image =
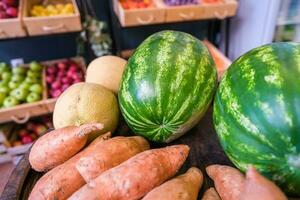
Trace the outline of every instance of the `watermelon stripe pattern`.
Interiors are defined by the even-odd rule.
[[[215,127],[222,145],[227,155],[236,166],[242,170],[245,171],[249,164],[254,165],[262,173],[272,179],[284,189],[288,193],[294,195],[300,195],[300,44],[296,43],[275,43],[257,48],[245,54],[235,61],[224,75],[216,94],[214,102],[214,113],[213,115]]]
[[[214,63],[207,49],[199,40],[188,34],[175,31],[163,31],[155,34],[146,39],[136,50],[130,59],[123,74],[119,95],[119,102],[122,113],[127,123],[134,132],[157,142],[169,142],[179,137],[195,125],[201,118],[207,109],[213,97],[217,83],[217,74]]]

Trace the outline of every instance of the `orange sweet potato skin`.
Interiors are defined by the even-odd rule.
[[[125,161],[131,157],[137,154],[150,148],[149,143],[143,137],[139,136],[135,136],[133,137],[115,137],[102,143],[102,144],[98,145],[99,150],[94,152],[94,153],[87,156],[83,156],[77,161],[76,166],[77,169],[81,175],[85,180],[87,182],[95,178],[99,175],[106,170],[116,166]]]
[[[72,195],[69,199],[76,200],[97,200],[101,199],[106,200],[134,200],[139,199],[152,189],[174,175],[186,159],[189,151],[189,147],[185,145],[175,145],[169,147],[145,151],[131,158],[118,166],[106,171],[95,179],[84,186]]]
[[[283,192],[272,182],[263,176],[258,173],[255,168],[251,167],[247,170],[246,176],[246,180],[244,185],[244,189],[240,197],[240,200],[254,200],[252,199],[259,200],[287,200],[287,198]]]
[[[194,167],[191,167],[186,173],[176,177],[170,180],[155,188],[146,195],[142,200],[160,200],[158,199],[167,200],[197,200],[199,189],[201,188],[203,181],[203,175],[199,169]]]
[[[102,124],[95,123],[91,124],[86,124],[79,127],[73,126],[65,127],[60,129],[54,130],[44,135],[37,140],[32,147],[29,156],[29,160],[31,167],[37,171],[46,171],[51,169],[61,164],[66,161],[82,149],[85,145],[88,137],[88,133],[98,130],[102,130],[103,126]]]
[[[110,138],[111,133],[107,133],[95,139],[89,146],[79,153],[77,154],[67,161],[51,170],[41,177],[35,185],[28,199],[31,200],[59,200],[66,199],[70,196],[77,190],[86,183],[79,173],[76,169],[76,164],[79,159],[83,156],[87,155],[94,152],[101,143]]]
[[[239,198],[244,185],[245,179],[244,175],[237,169],[229,166],[221,165],[211,165],[206,168],[206,171],[209,177],[214,180],[215,187],[218,193],[222,200],[240,200]]]
[[[218,194],[214,188],[210,188],[206,190],[202,198],[202,200],[221,200]]]

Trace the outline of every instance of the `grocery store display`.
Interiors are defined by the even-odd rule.
[[[66,15],[70,15],[74,14],[74,7],[72,3],[68,3],[62,4],[64,3],[59,3],[57,4],[49,4],[45,5],[43,4],[39,4],[33,5],[30,11],[30,15],[33,17],[40,17],[49,16]]]
[[[172,31],[163,31],[155,34],[146,39],[136,50],[129,60],[124,72],[118,97],[121,111],[129,127],[137,134],[139,134],[153,141],[162,142],[169,142],[181,136],[194,126],[201,118],[204,114],[209,106],[217,86],[217,75],[215,65],[207,49],[199,40],[188,34],[182,32]]]
[[[0,19],[14,18],[18,17],[18,7],[19,1],[17,0],[0,0]]]
[[[172,176],[174,176],[186,159],[189,151],[189,147],[185,145],[174,145],[168,147],[148,150],[136,155],[128,160],[113,168],[106,171],[89,183],[84,186],[73,194],[69,199],[73,200],[100,199],[98,198],[123,200],[130,199],[140,199],[153,188],[161,184]]]
[[[96,123],[94,122],[102,123],[104,126],[103,130],[96,134],[89,135],[89,139],[95,138],[99,134],[105,133],[109,131],[113,132],[117,126],[119,117],[119,111],[117,99],[115,95],[110,91],[102,86],[98,84],[90,83],[78,83],[73,85],[63,92],[61,96],[57,100],[54,110],[53,115],[53,123],[55,128],[61,128],[67,126],[77,125],[81,125],[87,123]]]
[[[291,195],[300,195],[300,180],[299,157],[299,139],[297,129],[300,125],[298,118],[300,114],[298,101],[300,101],[300,73],[299,69],[300,43],[275,43],[256,48],[243,55],[234,62],[224,75],[216,94],[214,105],[214,123],[221,143],[227,155],[234,164],[244,172],[247,166],[251,164],[264,175],[276,182],[285,192]]]
[[[147,8],[153,6],[153,4],[152,0],[119,0],[121,4],[124,9],[136,9]]]
[[[221,199],[216,191],[212,186],[211,188],[207,189],[203,195],[202,200],[221,200]]]
[[[127,61],[119,57],[115,56],[103,56],[94,60],[88,65],[86,77],[86,82],[99,84],[103,86],[117,94],[119,90],[119,87],[122,75],[124,70],[127,63]]]
[[[285,195],[275,184],[258,173],[255,168],[251,167],[249,167],[247,171],[246,176],[244,187],[240,200],[252,200],[257,199],[270,200],[274,199],[275,200],[287,200],[287,198]]]
[[[203,174],[198,168],[192,167],[186,173],[176,177],[166,182],[149,192],[142,200],[157,200],[161,199],[166,200],[197,200],[198,194],[203,182]]]
[[[221,165],[211,165],[206,168],[206,171],[208,175],[214,182],[215,187],[222,200],[240,200],[241,193],[243,189],[245,178],[243,174],[237,169],[229,166]]]
[[[56,167],[48,172],[40,178],[34,186],[29,196],[28,200],[41,199],[66,199],[73,193],[86,183],[75,167],[76,164],[79,159],[88,155],[98,150],[99,144],[110,138],[111,134],[104,134],[95,139],[92,144],[88,146],[83,150],[64,163]]]
[[[31,62],[28,67],[19,66],[12,68],[4,63],[0,63],[0,72],[1,76],[0,89],[0,106],[4,108],[12,107],[22,103],[30,103],[38,101],[42,99],[43,88],[42,83],[42,71],[43,67],[37,62]]]
[[[198,4],[199,2],[199,0],[164,0],[164,3],[169,6],[176,6],[183,5]]]
[[[84,81],[84,76],[82,68],[77,62],[70,60],[62,60],[64,61],[59,61],[49,66],[47,66],[46,71],[46,79],[48,90],[48,96],[51,98],[57,98],[64,91],[70,86],[73,84]]]
[[[29,156],[29,161],[33,169],[37,171],[47,171],[61,164],[66,161],[82,149],[86,144],[89,134],[103,130],[103,125],[99,123],[89,123],[79,126],[70,126],[54,130],[44,135],[37,140],[32,147]]]

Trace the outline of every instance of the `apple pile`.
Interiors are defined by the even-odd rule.
[[[18,0],[0,0],[0,19],[15,18],[18,16]]]
[[[84,77],[82,69],[77,63],[71,60],[67,60],[65,61],[61,61],[52,65],[47,67],[46,72],[46,80],[48,89],[48,93],[49,97],[54,98],[56,98],[72,84],[84,81]]]
[[[126,9],[134,9],[147,8],[152,6],[153,4],[152,0],[120,0],[120,2],[123,8]]]
[[[16,132],[17,136],[16,140],[10,142],[11,146],[18,146],[26,144],[29,144],[36,140],[40,135],[50,128],[53,128],[52,124],[49,128],[45,123],[35,121],[31,121],[27,123],[18,127]]]
[[[16,67],[12,68],[5,63],[0,63],[0,107],[6,108],[14,106],[25,102],[30,103],[38,101],[42,99],[42,94],[43,90],[42,83],[42,67],[39,63],[34,61],[30,63],[28,68],[21,66]]]

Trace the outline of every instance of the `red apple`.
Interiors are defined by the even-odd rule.
[[[0,1],[0,11],[5,11],[7,8],[7,4],[3,3],[5,2]]]
[[[21,137],[21,140],[22,144],[28,144],[33,142],[33,138],[29,135],[25,135]]]
[[[73,84],[81,82],[83,82],[79,79],[75,79],[73,82]]]
[[[18,135],[21,137],[25,135],[28,135],[29,131],[28,133],[28,130],[24,129],[20,129],[22,130],[19,130]]]
[[[63,84],[61,90],[64,91],[72,84]]]
[[[57,77],[61,78],[65,76],[66,74],[66,72],[62,70],[60,70],[59,72],[58,70]]]
[[[67,71],[71,71],[75,72],[79,71],[78,67],[75,65],[70,65],[69,70]]]
[[[13,18],[16,18],[18,15],[18,10],[17,9],[13,7],[10,7],[6,9],[6,14]]]
[[[61,96],[59,95],[63,92],[59,89],[58,89],[51,91],[51,93],[52,97],[57,98],[55,97]]]
[[[47,73],[50,74],[55,74],[57,70],[57,67],[55,66],[49,66],[51,67],[47,67]]]
[[[49,84],[54,82],[55,81],[55,77],[52,75],[46,77],[46,82]]]
[[[4,19],[8,18],[8,16],[5,11],[0,11],[0,19]]]
[[[58,69],[63,70],[64,70],[68,67],[67,66],[66,62],[61,62],[57,63],[57,65]]]
[[[34,133],[32,133],[28,135],[32,138],[33,141],[37,139],[39,137]]]
[[[69,77],[63,77],[61,80],[62,83],[70,85],[72,83],[72,79]]]
[[[17,5],[17,1],[15,0],[3,0],[1,1],[10,6],[16,6]]]
[[[80,73],[74,73],[72,76],[73,80],[82,80],[82,74]]]
[[[59,80],[57,80],[51,84],[51,88],[53,89],[57,89],[61,87],[61,84]]]

